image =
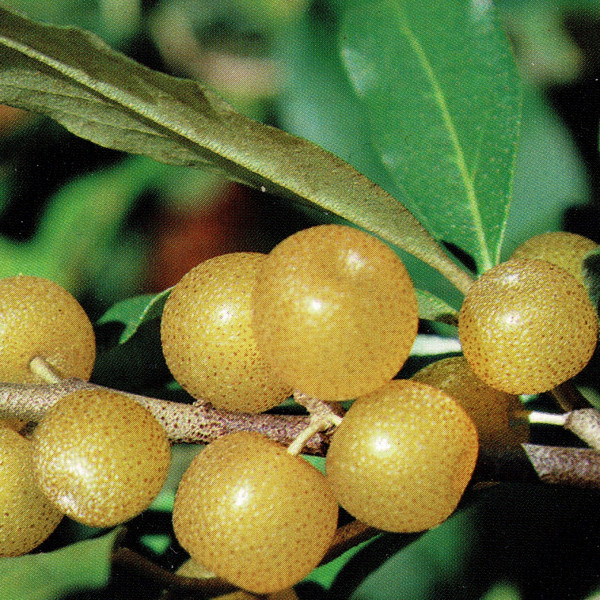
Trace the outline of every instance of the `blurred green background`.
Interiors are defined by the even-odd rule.
[[[74,137],[48,119],[0,106],[0,277],[22,272],[49,277],[74,292],[94,320],[121,298],[164,290],[200,261],[225,252],[244,250],[266,251],[291,232],[316,222],[315,215],[207,173],[162,165],[141,157],[124,156]],[[93,30],[114,47],[154,69],[199,80],[215,89],[245,114],[307,138],[338,154],[385,188],[391,186],[371,146],[366,122],[335,50],[339,11],[345,0],[36,0],[2,0],[2,4],[36,19]],[[408,545],[402,536],[386,535],[314,573],[297,589],[301,598],[352,598],[356,600],[467,598],[490,600],[600,599],[600,496],[597,492],[513,484],[490,488],[441,526]],[[566,229],[600,241],[600,165],[598,153],[598,123],[600,115],[600,2],[503,0],[497,3],[526,84],[522,130],[511,214],[505,240],[505,258],[520,242],[542,231]],[[148,339],[157,340],[153,329],[100,361],[95,379],[126,390],[149,386],[147,366],[156,360],[155,370],[164,374],[157,350],[149,354]],[[169,494],[165,508],[139,518],[129,528],[128,543],[164,566],[175,567],[184,557],[169,534]],[[159,598],[160,590],[132,575],[118,570],[103,590],[74,592],[68,598]],[[66,524],[41,550],[49,550],[96,533]],[[431,274],[413,260],[408,265],[416,281]],[[441,295],[456,304],[456,296],[440,282]],[[179,461],[190,461],[185,450]],[[141,363],[130,368],[137,355]]]

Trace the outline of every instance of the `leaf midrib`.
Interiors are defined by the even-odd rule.
[[[445,99],[444,94],[425,51],[422,45],[412,31],[408,23],[408,16],[400,10],[400,26],[416,56],[430,84],[442,117],[443,122],[448,132],[451,143],[456,155],[456,162],[465,190],[469,208],[473,218],[476,234],[481,250],[482,270],[486,270],[494,266],[490,256],[481,214],[477,200],[477,194],[467,166],[464,152],[452,117]]]

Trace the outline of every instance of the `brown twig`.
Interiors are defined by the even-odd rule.
[[[127,393],[126,395],[134,399],[151,412],[164,427],[170,440],[174,443],[208,443],[228,433],[239,431],[256,431],[287,445],[308,425],[309,417],[303,416],[264,414],[248,414],[217,410],[208,405],[189,405]],[[44,385],[0,384],[0,418],[16,418],[31,422],[39,422],[50,407],[68,393],[83,389],[108,389],[100,386],[76,379],[66,379],[58,383]],[[328,436],[318,432],[308,442],[304,449],[307,454],[325,455],[328,445]]]
[[[595,409],[588,408],[579,410],[572,411],[566,415],[564,427],[575,434],[592,448],[600,451],[600,412]]]
[[[175,443],[208,443],[223,435],[237,431],[257,431],[288,446],[308,425],[310,417],[268,414],[251,414],[220,411],[208,405],[189,405],[132,394],[127,394],[151,411],[164,426],[170,439]],[[593,449],[561,448],[524,444],[522,448],[496,455],[481,453],[475,477],[479,481],[543,481],[549,483],[600,488],[600,451]],[[81,389],[107,389],[81,380],[68,379],[55,384],[39,385],[0,384],[0,418],[15,418],[31,422],[38,422],[49,408],[66,394]],[[592,409],[586,409],[594,412],[576,411],[569,415],[568,427],[593,446],[598,445],[597,436],[600,432],[600,416]],[[329,443],[329,436],[325,431],[312,436],[303,450],[307,454],[325,456]]]
[[[561,384],[549,392],[559,406],[563,411],[568,412],[573,410],[589,408],[590,405],[588,401],[573,383],[572,380],[569,380]]]
[[[123,567],[129,571],[139,574],[148,580],[161,585],[165,589],[178,589],[184,591],[192,591],[210,597],[226,594],[238,590],[236,586],[219,577],[200,578],[177,575],[155,564],[150,560],[131,550],[123,547],[114,551],[112,555],[112,563],[116,566]]]

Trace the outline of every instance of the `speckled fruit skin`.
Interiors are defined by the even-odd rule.
[[[46,540],[59,524],[63,515],[44,495],[37,486],[32,474],[31,443],[11,428],[0,426],[0,557],[16,556],[28,553]]]
[[[595,349],[598,332],[598,323],[595,311],[583,286],[565,270],[544,260],[512,259],[485,272],[470,288],[459,313],[459,335],[464,354],[474,372],[485,382],[496,389],[513,394],[533,394],[548,391],[576,375],[587,365]]]
[[[404,364],[416,337],[418,322],[418,306],[412,282],[402,262],[390,248],[372,236],[353,228],[339,225],[321,225],[301,231],[285,239],[270,252],[260,271],[254,293],[254,329],[259,348],[284,381],[307,395],[330,401],[350,399],[373,390],[392,379]]]
[[[545,260],[563,268],[573,275],[583,285],[582,261],[586,254],[598,248],[598,244],[586,237],[568,232],[548,232],[533,237],[523,243],[513,252],[510,259],[538,259]]]
[[[44,383],[29,370],[29,363],[35,356],[42,356],[62,377],[75,377],[85,380],[89,379],[94,365],[96,350],[94,333],[91,322],[77,300],[62,287],[47,279],[29,276],[17,276],[0,279],[0,380],[5,382],[24,383]]]
[[[478,453],[478,439],[475,426],[464,410],[447,394],[429,385],[409,380],[395,380],[375,391],[356,400],[333,435],[326,459],[327,478],[340,504],[356,518],[372,526],[391,532],[416,532],[429,529],[444,521],[455,509],[473,473]]]
[[[181,480],[176,496],[173,514],[174,531],[179,542],[197,562],[239,587],[255,593],[271,593],[291,587],[316,567],[328,549],[336,529],[338,506],[323,475],[302,458],[289,454],[283,446],[257,433],[241,432],[221,437],[206,447],[193,461]]]
[[[266,258],[265,254],[240,252],[223,255],[203,262],[185,275],[173,289],[164,308],[161,324],[162,349],[168,366],[176,380],[194,397],[210,401],[216,408],[249,412],[261,412],[279,404],[292,393],[290,386],[283,383],[260,354],[251,327],[251,296],[259,267]]]
[[[151,413],[126,395],[108,390],[81,390],[65,396],[50,408],[33,434],[34,470],[38,485],[52,502],[72,519],[93,527],[110,527],[133,518],[148,507],[161,489],[166,478],[170,462],[170,445],[164,429]]]
[[[463,356],[455,356],[433,362],[415,374],[411,379],[437,387],[452,396],[467,412],[477,427],[479,438],[480,448],[492,451],[500,451],[527,442],[529,438],[529,424],[523,419],[516,418],[515,412],[523,408],[518,396],[499,391],[489,386],[476,376]]]

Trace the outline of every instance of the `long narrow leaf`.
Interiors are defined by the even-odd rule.
[[[413,254],[440,271],[460,289],[467,289],[470,278],[451,261],[435,241],[405,207],[342,160],[307,141],[244,117],[210,90],[193,81],[175,78],[149,69],[114,51],[98,38],[82,30],[40,24],[0,8],[0,102],[47,114],[76,134],[101,145],[129,152],[144,154],[162,162],[199,167],[211,166],[224,172],[231,178],[284,197],[310,203],[366,229]]]

